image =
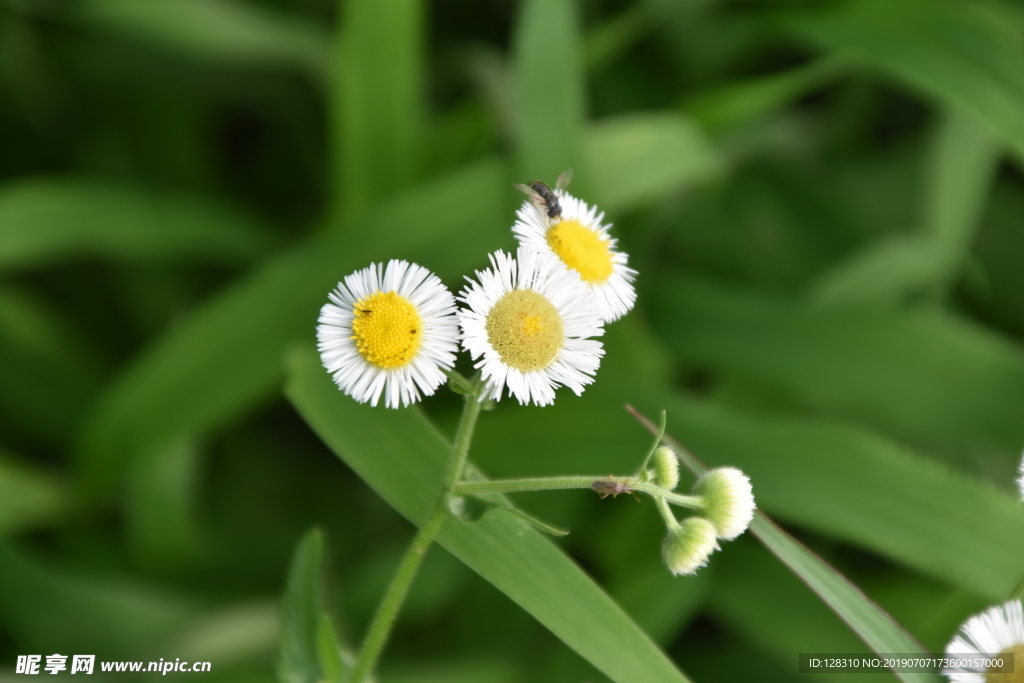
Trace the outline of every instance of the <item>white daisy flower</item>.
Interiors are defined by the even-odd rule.
[[[369,402],[375,407],[383,393],[386,407],[393,408],[414,403],[424,395],[430,395],[447,379],[442,369],[453,367],[458,346],[458,330],[454,297],[436,275],[421,266],[398,260],[391,260],[385,269],[382,264],[373,264],[346,277],[329,296],[331,302],[322,306],[317,327],[318,346],[323,364],[341,390],[361,403]]]
[[[602,320],[607,323],[616,320],[633,308],[636,298],[633,282],[637,272],[626,266],[628,255],[616,250],[617,240],[609,235],[610,224],[603,224],[604,213],[565,192],[560,186],[553,191],[560,207],[560,215],[550,217],[551,210],[535,196],[520,207],[513,230],[521,245],[553,253],[569,268],[575,271],[585,283],[596,299]]]
[[[1024,457],[1023,455],[1018,468],[1018,477],[1016,481],[1022,500],[1024,500]]]
[[[595,302],[580,279],[565,268],[551,253],[519,248],[516,258],[499,250],[490,256],[492,268],[476,272],[478,283],[467,277],[470,284],[457,297],[469,307],[459,311],[463,346],[476,362],[488,387],[481,398],[500,399],[504,387],[523,404],[547,405],[553,403],[556,385],[567,386],[579,395],[592,380],[604,353],[601,342],[589,338],[603,335],[603,327]]]
[[[1014,653],[1014,673],[988,672],[984,669],[971,668],[953,669],[943,669],[942,673],[953,683],[992,683],[996,681],[1013,681],[1024,680],[1024,656],[1024,610],[1019,600],[1015,599],[993,607],[968,619],[947,646],[946,651],[948,655],[991,657],[1001,654]]]

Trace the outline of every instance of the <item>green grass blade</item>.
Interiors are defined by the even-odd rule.
[[[851,71],[851,61],[838,56],[830,55],[785,71],[744,80],[740,82],[720,84],[708,90],[687,98],[683,103],[683,110],[706,129],[712,131],[725,130],[775,112],[813,91],[826,85]]]
[[[326,33],[314,24],[295,18],[280,16],[261,9],[259,5],[241,0],[148,0],[142,3],[131,0],[87,0],[77,8],[83,20],[101,29],[116,31],[130,37],[176,51],[188,57],[218,63],[241,66],[286,64],[293,65],[310,74],[318,82],[325,81],[329,67],[330,48]]]
[[[312,530],[301,539],[294,553],[281,608],[281,633],[277,669],[278,678],[284,683],[317,683],[322,677],[318,646],[321,615],[323,604],[321,593],[321,579],[324,548],[324,539],[321,530]]]
[[[762,512],[758,510],[748,530],[810,588],[876,653],[905,653],[924,656],[929,654],[915,639],[852,583],[783,530]],[[703,474],[708,468],[678,441],[666,433],[664,440],[679,452],[684,463],[695,475]],[[892,672],[905,683],[939,683],[942,679],[936,674]],[[654,423],[638,413],[633,413],[652,434],[658,433]],[[759,479],[752,477],[757,497]]]
[[[995,173],[1002,149],[984,122],[969,112],[947,108],[936,131],[926,170],[927,182],[922,216],[924,230],[914,235],[888,236],[824,275],[811,295],[817,302],[859,304],[870,303],[893,304],[902,303],[912,295],[944,293],[967,259]]]
[[[196,313],[189,323],[176,328],[139,358],[100,399],[84,430],[78,454],[80,467],[93,486],[104,490],[122,473],[130,458],[139,457],[184,435],[203,432],[242,412],[275,389],[282,375],[281,359],[284,348],[294,339],[313,339],[318,311],[341,278],[373,261],[405,257],[434,270],[455,287],[463,273],[484,265],[484,256],[507,228],[502,219],[504,169],[498,161],[488,160],[426,185],[360,221],[358,232],[323,234],[285,253],[238,282]]]
[[[906,0],[896,3],[885,0],[856,0],[782,15],[782,24],[797,34],[827,49],[851,55],[914,86],[930,96],[970,111],[986,122],[1020,157],[1024,155],[1024,87],[1024,46],[1015,32],[977,4],[952,0]]]
[[[929,656],[928,652],[890,617],[853,584],[762,514],[757,514],[751,524],[750,531],[782,562],[796,574],[877,653],[912,653],[919,656]],[[904,683],[940,683],[944,679],[936,673],[893,672]]]
[[[443,546],[518,603],[566,643],[614,681],[687,681],[662,652],[592,580],[549,540],[518,517],[498,509],[474,523],[447,522],[438,539]],[[314,352],[305,350],[294,353],[286,392],[293,404],[326,444],[387,501],[415,524],[424,520],[440,492],[449,446],[417,409],[389,410],[359,405],[336,389]]]
[[[426,110],[423,68],[426,13],[423,0],[345,0],[340,3],[341,12],[337,61],[331,92],[335,154],[334,163],[336,198],[345,216],[371,209],[375,201],[407,186],[418,172]]]
[[[525,0],[520,4],[514,43],[516,79],[517,143],[519,183],[539,179],[553,185],[558,175],[569,168],[575,168],[577,179],[581,187],[589,187],[589,178],[578,165],[581,160],[583,126],[586,109],[582,46],[579,23],[579,11],[575,0]]]
[[[0,536],[5,536],[46,525],[58,519],[67,509],[69,492],[64,484],[53,475],[23,462],[8,454],[0,452]]]
[[[1024,422],[1020,418],[1020,406],[1024,404],[1024,355],[1020,348],[969,321],[947,313],[923,311],[907,314],[861,310],[822,310],[682,278],[662,281],[657,325],[673,342],[673,349],[681,358],[740,373],[768,383],[799,403],[862,421],[941,452],[957,454],[978,446],[1017,453],[1024,442]]]
[[[3,186],[0,193],[0,273],[91,257],[149,263],[181,261],[243,262],[265,250],[271,243],[269,232],[258,221],[228,206],[194,197],[148,191],[126,185],[77,180],[24,180]]]
[[[684,188],[713,177],[724,169],[724,161],[706,136],[684,116],[671,113],[650,113],[618,116],[600,121],[587,128],[585,157],[592,176],[588,181],[588,195],[599,199],[602,210],[623,212],[650,205]]]

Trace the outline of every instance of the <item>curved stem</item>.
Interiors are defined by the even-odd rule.
[[[358,659],[349,680],[360,683],[372,672],[388,638],[395,620],[421,564],[426,552],[439,532],[446,516],[441,506],[436,505],[425,523],[417,533],[402,559],[378,607],[359,653]]]
[[[444,492],[452,492],[461,478],[468,455],[470,445],[475,426],[480,410],[480,402],[477,395],[473,393],[465,396],[463,411],[461,415],[452,449],[452,453],[449,459],[444,485]]]
[[[362,683],[373,671],[387,641],[396,618],[426,553],[438,534],[446,517],[443,498],[452,491],[461,477],[467,459],[472,436],[480,410],[477,390],[465,396],[464,405],[449,459],[443,489],[423,525],[414,537],[379,604],[360,650],[356,664],[350,676],[345,679],[351,683]]]
[[[629,477],[606,477],[591,475],[573,475],[550,477],[514,479],[503,479],[483,481],[462,481],[455,485],[454,492],[464,494],[504,493],[567,489],[591,489],[596,482],[606,482],[623,484],[631,491],[639,491],[681,506],[696,509],[703,509],[705,502],[702,496],[690,496],[673,493],[665,490],[650,482],[639,482]]]

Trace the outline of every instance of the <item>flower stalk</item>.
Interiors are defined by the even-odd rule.
[[[464,396],[464,406],[453,443],[446,474],[444,487],[423,525],[415,535],[379,604],[360,650],[351,674],[345,680],[349,683],[363,683],[373,672],[391,632],[394,623],[427,551],[437,537],[447,516],[444,504],[445,496],[452,492],[463,473],[481,404],[479,397],[481,386],[480,381],[471,382],[472,391]],[[471,383],[462,379],[463,386]]]

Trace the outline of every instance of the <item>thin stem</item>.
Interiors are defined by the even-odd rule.
[[[1010,598],[1020,599],[1024,598],[1024,581],[1023,579],[1013,592]]]
[[[480,410],[480,403],[477,393],[465,395],[463,411],[458,425],[445,479],[444,492],[453,492],[462,475],[467,458],[475,426]]]
[[[452,491],[461,477],[467,459],[472,436],[480,410],[478,395],[479,388],[474,383],[474,392],[465,396],[463,412],[460,419],[449,460],[443,489],[426,520],[413,539],[380,602],[359,653],[355,668],[347,679],[351,683],[362,683],[373,671],[387,641],[396,618],[427,550],[436,538],[446,517],[443,498]]]
[[[373,670],[383,650],[399,611],[422,562],[426,552],[436,537],[446,517],[445,513],[440,505],[435,505],[427,520],[417,533],[397,569],[379,605],[361,648],[357,662],[349,680],[355,683],[361,683]]]
[[[599,480],[614,481],[600,476],[562,476],[558,477],[526,478],[520,479],[502,479],[483,481],[462,481],[455,484],[454,493],[471,494],[521,492],[546,490],[590,488],[594,482]]]
[[[660,425],[652,444],[647,453],[640,467],[637,471],[637,476],[642,478],[645,482],[647,479],[647,470],[650,459],[661,443],[665,431],[667,426],[667,411],[662,410],[660,417]]]
[[[665,522],[667,527],[670,531],[676,529],[680,526],[678,521],[672,512],[664,498],[659,496],[655,498],[658,509]]]
[[[622,484],[629,488],[620,492],[639,491],[681,506],[697,509],[703,509],[705,502],[703,497],[677,494],[665,490],[650,482],[640,482],[628,477],[605,477],[590,475],[574,475],[553,477],[491,480],[485,481],[463,481],[455,485],[454,492],[462,494],[477,494],[523,492],[547,490],[572,489],[591,489],[596,482],[605,482]]]

